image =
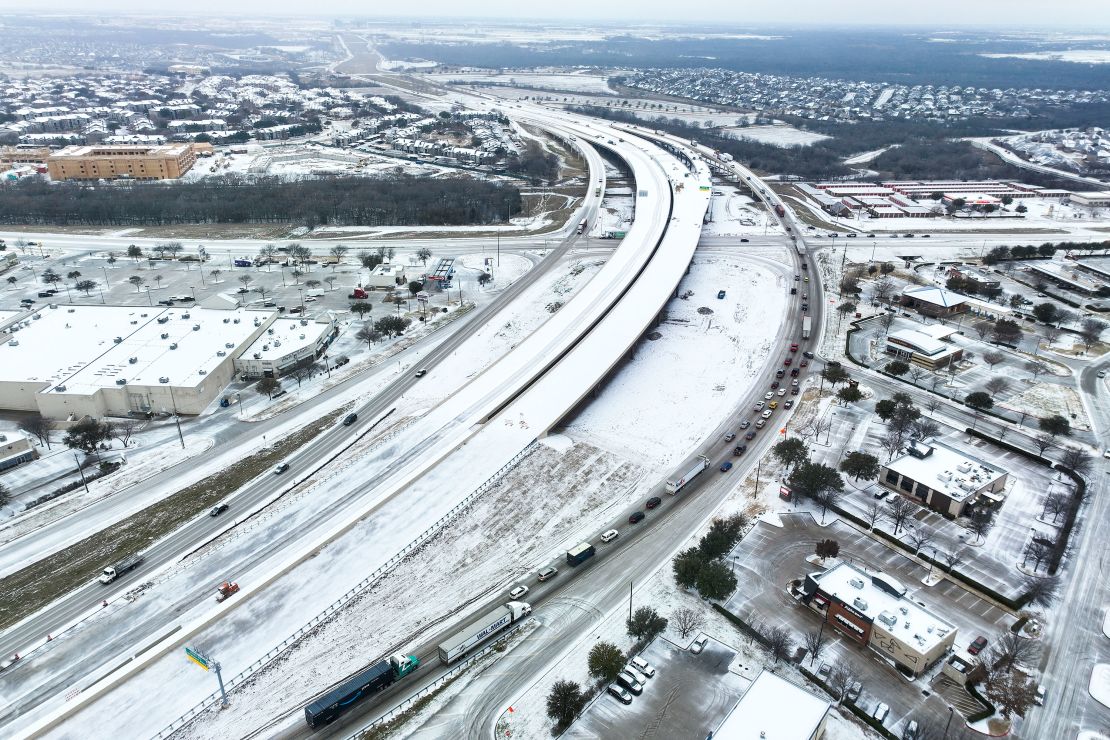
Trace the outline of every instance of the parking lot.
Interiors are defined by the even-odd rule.
[[[563,737],[570,738],[613,738],[632,737],[687,738],[704,737],[717,727],[751,684],[761,667],[738,659],[742,655],[732,648],[711,638],[702,652],[697,655],[660,637],[652,642],[641,655],[656,669],[656,675],[648,681],[641,696],[634,697],[629,706],[604,692],[595,699]]]
[[[819,627],[819,617],[787,594],[789,581],[821,569],[806,560],[819,540],[830,538],[840,543],[840,559],[894,576],[909,588],[911,597],[959,628],[955,645],[963,647],[980,634],[992,640],[1014,621],[1006,612],[947,580],[928,588],[921,584],[929,571],[886,546],[865,536],[854,528],[837,520],[821,528],[808,513],[781,515],[782,527],[758,523],[727,558],[736,568],[740,586],[724,606],[759,630],[779,626],[787,628],[798,646],[804,634]],[[858,704],[869,712],[880,700],[890,706],[891,714],[884,724],[890,729],[909,718],[928,714],[947,718],[947,705],[935,695],[928,681],[932,673],[911,683],[873,651],[841,638],[833,629],[824,630],[828,642],[810,670],[816,671],[822,662],[834,665],[842,661],[850,664],[864,690]]]

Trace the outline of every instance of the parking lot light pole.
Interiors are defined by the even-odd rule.
[[[954,714],[954,710],[953,706],[949,705],[948,707],[949,715],[945,728],[944,734],[943,736],[945,740],[948,738],[949,728]]]

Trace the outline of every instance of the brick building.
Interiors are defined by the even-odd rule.
[[[52,180],[126,179],[149,180],[176,179],[185,174],[195,162],[196,154],[191,144],[183,143],[156,146],[135,146],[129,145],[107,146],[68,146],[47,158],[48,173]]]

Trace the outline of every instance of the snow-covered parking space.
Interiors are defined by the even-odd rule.
[[[702,230],[703,236],[721,236],[783,234],[782,228],[778,221],[769,214],[765,208],[755,202],[750,196],[742,194],[738,187],[722,184],[715,184],[707,221]]]
[[[571,437],[582,438],[652,467],[661,474],[683,460],[742,398],[763,368],[785,311],[787,266],[743,255],[698,255],[678,288],[679,297],[668,302],[662,323],[635,347],[628,361],[605,383],[598,398],[568,423],[565,431]],[[725,298],[716,297],[724,289]]]

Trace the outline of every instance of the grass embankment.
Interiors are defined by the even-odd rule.
[[[216,474],[178,491],[107,529],[94,533],[74,544],[0,580],[0,629],[8,627],[97,576],[104,567],[139,552],[199,515],[333,425],[344,409],[324,416],[275,445],[233,464]]]

